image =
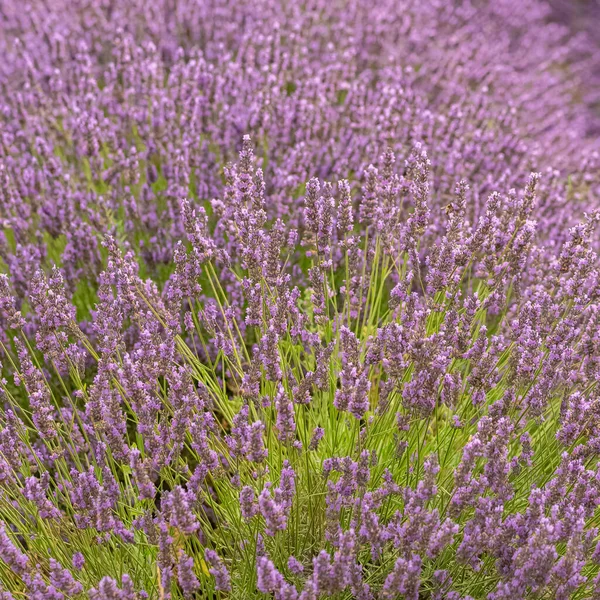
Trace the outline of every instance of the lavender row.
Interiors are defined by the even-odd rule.
[[[0,364],[0,599],[271,598],[285,600],[600,598],[599,522],[600,366],[599,155],[593,138],[596,60],[592,40],[552,23],[550,9],[542,2],[307,2],[81,2],[3,6],[0,24],[2,115],[0,154]]]

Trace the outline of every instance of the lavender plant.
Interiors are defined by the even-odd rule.
[[[600,598],[600,260],[600,170],[594,118],[597,63],[593,40],[557,25],[543,2],[344,2],[80,0],[26,5],[5,1],[0,9],[1,93],[0,178],[0,599],[58,600],[233,599],[318,600]]]

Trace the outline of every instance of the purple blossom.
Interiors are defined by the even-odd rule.
[[[259,509],[255,499],[255,494],[253,489],[249,486],[244,486],[240,492],[240,496],[239,496],[241,512],[243,517],[248,520],[258,514]]]
[[[50,581],[53,587],[70,596],[75,595],[84,590],[82,584],[74,579],[72,574],[69,570],[64,568],[55,559],[50,559]]]
[[[178,581],[183,591],[185,597],[193,597],[193,594],[199,589],[200,584],[193,571],[194,562],[192,558],[182,553],[179,558],[177,567]]]
[[[404,595],[407,600],[418,600],[420,584],[421,559],[418,555],[414,555],[407,560],[402,558],[397,559],[392,571],[386,578],[382,591],[382,598],[393,598],[400,594]]]
[[[22,553],[9,537],[4,522],[0,523],[0,557],[16,574],[21,575],[25,574],[29,564],[29,560],[26,554]]]
[[[286,529],[296,489],[296,474],[286,461],[281,472],[281,476],[280,485],[271,492],[271,484],[267,483],[258,498],[258,506],[260,513],[265,520],[266,526],[265,532],[270,536],[274,536],[278,531],[282,531]]]
[[[321,427],[316,427],[313,432],[309,446],[309,450],[317,450],[319,443],[323,438],[326,431]]]
[[[190,535],[196,532],[200,526],[193,511],[188,494],[178,485],[167,495],[163,499],[162,506],[163,515],[170,525],[185,534]]]
[[[277,412],[276,425],[279,440],[285,443],[292,441],[295,437],[296,425],[293,405],[289,397],[284,388],[280,384],[275,401],[275,408]]]
[[[127,574],[123,574],[121,582],[121,586],[113,579],[107,576],[102,578],[97,588],[90,589],[89,594],[91,600],[137,600],[147,597],[144,592],[136,593],[131,579]]]
[[[304,566],[293,556],[290,556],[287,563],[288,568],[292,573],[296,575],[300,575],[304,570]]]
[[[77,552],[73,554],[72,560],[72,564],[75,569],[80,570],[82,569],[85,564],[85,559],[82,553],[81,552]]]
[[[206,548],[205,555],[205,559],[210,566],[211,564],[210,573],[215,579],[215,589],[221,591],[227,592],[231,590],[231,581],[229,572],[222,560],[215,551]]]
[[[30,477],[25,480],[25,487],[23,491],[24,496],[35,504],[38,509],[40,518],[44,519],[51,518],[60,518],[62,514],[47,497],[47,492],[49,484],[49,475],[46,471],[39,479],[36,477]]]

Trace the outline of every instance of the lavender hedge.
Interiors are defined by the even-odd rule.
[[[0,600],[232,599],[318,600],[600,598],[600,242],[597,45],[588,34],[570,32],[543,1],[517,0],[309,0],[64,0],[20,2],[5,0],[0,9]]]

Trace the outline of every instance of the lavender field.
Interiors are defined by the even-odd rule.
[[[600,5],[593,0],[299,0],[0,0],[0,600],[556,600],[600,598],[600,41]]]

